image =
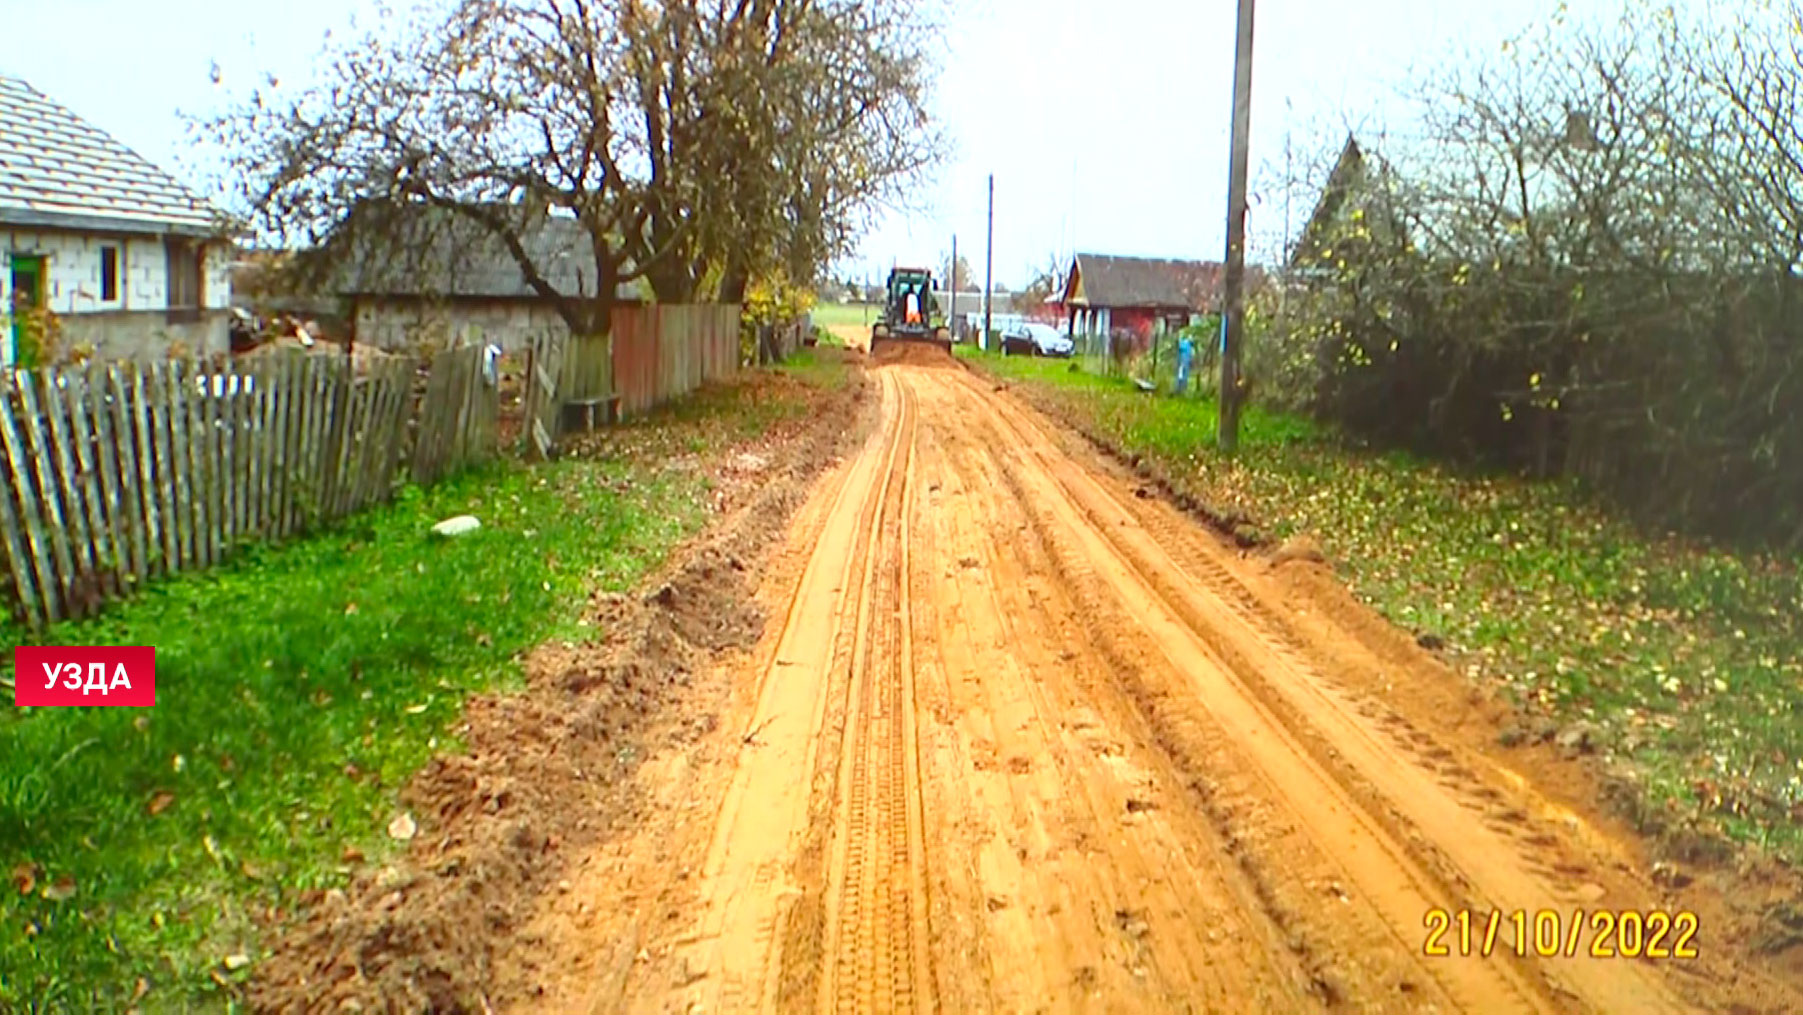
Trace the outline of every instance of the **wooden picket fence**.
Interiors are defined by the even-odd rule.
[[[535,337],[527,348],[526,382],[523,403],[526,449],[541,458],[552,456],[558,436],[563,397],[567,397],[568,389],[564,381],[564,365],[569,339],[563,335],[549,334]]]
[[[437,354],[413,420],[416,431],[409,458],[412,482],[425,486],[474,462],[491,457],[497,448],[499,427],[498,350],[492,355],[479,344],[456,348]]]
[[[622,308],[613,317],[611,368],[615,393],[619,395],[622,415],[636,416],[688,394],[706,383],[732,378],[740,369],[740,307],[736,304],[696,304],[692,305],[651,305]]]
[[[420,393],[415,358],[386,356],[360,371],[340,353],[286,353],[234,361],[94,362],[78,366],[0,373],[0,574],[15,612],[33,627],[88,615],[154,576],[215,565],[247,542],[281,539],[388,499],[407,476],[426,482],[493,452],[498,393],[483,347],[473,346],[437,354]]]

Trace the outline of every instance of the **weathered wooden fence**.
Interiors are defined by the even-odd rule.
[[[359,372],[339,354],[287,354],[234,361],[107,362],[0,374],[0,576],[15,611],[33,626],[86,615],[156,575],[214,565],[246,542],[281,538],[387,499],[407,473],[426,481],[492,453],[499,399],[484,349],[478,345],[436,355],[423,393],[416,393],[417,362],[410,357],[385,358]]]
[[[499,350],[471,344],[436,354],[413,416],[414,436],[409,457],[412,482],[426,485],[467,465],[492,457],[498,445],[499,406]]]
[[[558,434],[563,399],[568,397],[569,382],[565,375],[567,337],[560,335],[543,335],[534,339],[528,349],[524,403],[525,436],[530,448],[542,458],[551,456]]]
[[[735,304],[660,305],[616,307],[610,337],[544,335],[528,344],[523,424],[529,448],[542,456],[550,455],[557,441],[566,405],[610,403],[621,418],[639,415],[688,393],[705,383],[734,376],[740,368],[739,307]]]
[[[652,305],[628,308],[614,316],[611,360],[614,392],[619,395],[622,416],[640,414],[690,392],[709,381],[735,376],[740,366],[739,329],[740,307],[735,304],[701,304],[697,305]]]

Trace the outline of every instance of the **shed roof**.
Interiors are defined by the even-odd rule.
[[[384,215],[380,225],[356,236],[330,287],[343,296],[446,297],[497,299],[540,299],[504,241],[473,220],[450,209],[408,206],[399,214]],[[519,231],[530,262],[560,295],[575,297],[594,296],[598,274],[588,233],[576,220],[564,217],[540,215]],[[619,285],[616,298],[627,300],[642,298],[637,280]]]
[[[0,75],[0,224],[106,231],[206,235],[217,232],[224,218],[167,173],[19,79]]]
[[[1205,310],[1212,306],[1219,288],[1222,266],[1215,262],[1131,257],[1078,253],[1064,293],[1064,302],[1077,306]]]
[[[1327,243],[1326,236],[1342,209],[1366,177],[1366,162],[1364,152],[1350,133],[1324,187],[1320,198],[1290,255],[1290,266],[1304,266],[1319,259]]]

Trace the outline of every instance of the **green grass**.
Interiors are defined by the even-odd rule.
[[[625,590],[704,522],[705,481],[647,446],[660,440],[696,452],[731,445],[809,411],[794,379],[711,389],[629,433],[615,454],[532,467],[502,465],[463,475],[315,537],[249,553],[219,570],[169,579],[91,621],[58,625],[36,639],[49,644],[145,644],[157,647],[158,703],[153,709],[16,709],[0,726],[0,866],[32,874],[32,890],[0,889],[0,1010],[42,1012],[122,1011],[140,977],[150,986],[144,1010],[230,1010],[229,992],[213,979],[242,980],[250,969],[225,970],[225,956],[258,956],[270,907],[290,908],[296,892],[345,882],[347,846],[380,862],[397,790],[435,751],[453,748],[462,704],[470,693],[514,685],[520,655],[546,638],[592,636],[575,618],[590,589]],[[425,530],[441,517],[468,512],[482,519],[483,529],[455,541],[430,541]],[[47,885],[74,886],[74,895],[58,900]],[[8,645],[24,638],[18,628],[5,628]],[[827,365],[797,366],[827,378]]]
[[[846,362],[838,354],[803,347],[776,369],[779,374],[792,377],[814,387],[835,391],[841,390],[849,383],[850,371]]]
[[[1456,470],[1406,456],[1356,449],[1307,419],[1251,408],[1244,414],[1240,452],[1229,459],[1214,448],[1216,409],[1210,400],[1142,394],[1120,381],[1069,370],[1069,362],[963,354],[1000,375],[1023,382],[1036,401],[1126,455],[1142,455],[1173,484],[1223,515],[1247,515],[1276,538],[1303,531],[1315,535],[1355,592],[1400,625],[1443,638],[1472,676],[1501,681],[1532,712],[1595,727],[1619,773],[1640,791],[1636,817],[1650,830],[1704,846],[1726,838],[1758,844],[1794,862],[1803,862],[1803,570],[1796,561],[1782,562],[1644,534],[1601,509],[1572,485]]]
[[[822,327],[830,327],[835,325],[865,327],[880,315],[880,307],[874,305],[858,304],[820,303],[811,308],[810,315],[813,323]]]

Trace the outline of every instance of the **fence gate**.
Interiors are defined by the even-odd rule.
[[[549,458],[555,443],[561,412],[558,388],[566,345],[562,336],[553,334],[540,336],[531,342],[527,382],[525,419],[531,444],[541,458]]]

